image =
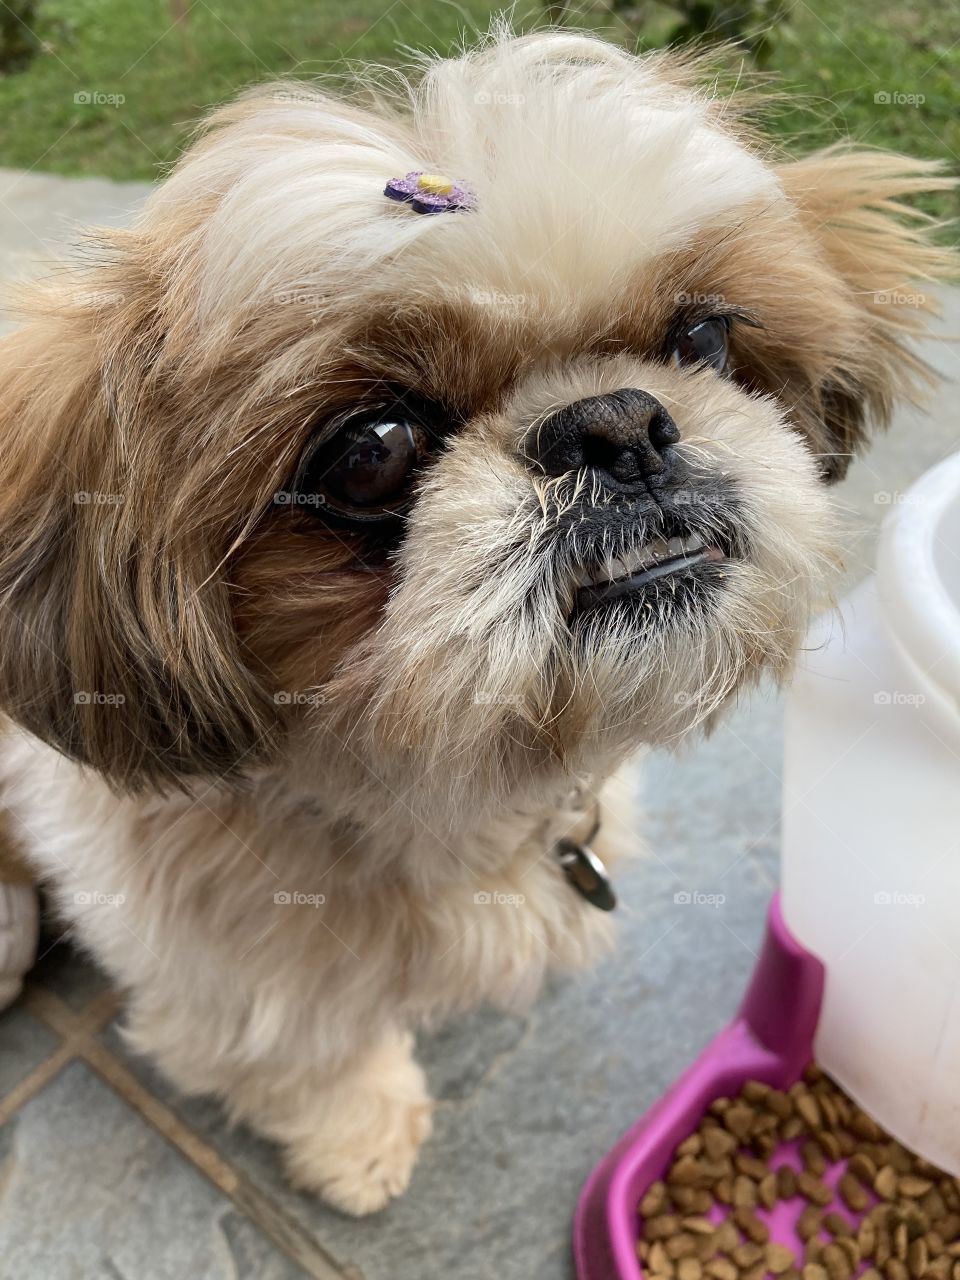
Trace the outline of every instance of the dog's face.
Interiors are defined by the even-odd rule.
[[[469,59],[433,65],[408,112],[348,107],[301,88],[261,92],[225,110],[156,194],[134,230],[110,236],[109,260],[93,272],[55,281],[2,353],[0,694],[9,711],[39,735],[125,784],[202,772],[236,774],[279,750],[310,774],[337,752],[392,783],[418,779],[450,804],[497,794],[550,769],[604,770],[641,742],[672,742],[763,671],[784,672],[838,557],[829,485],[919,368],[902,344],[918,313],[877,296],[944,269],[946,256],[881,210],[897,194],[940,183],[923,163],[843,152],[776,167],[669,59],[640,61],[582,37],[555,36],[497,43]],[[383,195],[386,181],[423,168],[469,183],[476,207],[426,216]]]

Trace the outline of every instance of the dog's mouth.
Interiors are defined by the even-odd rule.
[[[689,573],[701,565],[722,563],[728,558],[720,547],[707,541],[699,533],[680,537],[655,538],[637,548],[580,570],[577,575],[573,612],[577,613],[640,592],[655,581]]]

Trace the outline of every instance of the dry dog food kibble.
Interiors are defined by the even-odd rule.
[[[814,1065],[797,1084],[784,1093],[756,1080],[747,1083],[737,1098],[719,1098],[712,1104],[698,1129],[678,1147],[668,1173],[648,1190],[639,1206],[641,1225],[638,1254],[651,1280],[874,1280],[960,1280],[960,1183],[891,1138]],[[792,1247],[775,1240],[766,1219],[785,1202],[796,1210],[790,1215]]]

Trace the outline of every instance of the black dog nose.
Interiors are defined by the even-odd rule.
[[[589,397],[564,406],[531,431],[524,445],[525,455],[538,469],[550,476],[558,476],[583,469],[600,473],[616,482],[618,486],[643,486],[650,482],[662,483],[677,460],[672,447],[680,440],[680,433],[671,416],[656,398],[642,389],[624,388],[611,393]]]

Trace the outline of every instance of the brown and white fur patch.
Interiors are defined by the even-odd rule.
[[[610,942],[610,921],[572,891],[551,851],[560,836],[586,836],[596,797],[606,817],[596,848],[611,861],[632,841],[617,771],[642,747],[679,742],[765,672],[783,676],[840,556],[831,487],[867,434],[925,377],[908,341],[924,320],[896,291],[951,273],[952,260],[899,198],[946,185],[931,163],[847,149],[779,161],[672,55],[638,59],[583,35],[497,36],[470,54],[429,64],[409,91],[346,104],[300,84],[259,88],[217,113],[129,230],[100,233],[82,264],[32,289],[21,329],[0,343],[0,701],[11,722],[0,748],[0,795],[23,850],[78,936],[128,994],[128,1036],[186,1091],[218,1094],[235,1114],[283,1144],[291,1177],[352,1214],[376,1210],[404,1188],[430,1123],[430,1099],[410,1049],[412,1029],[479,1001],[528,1002],[548,969],[583,966]],[[304,457],[358,413],[386,413],[409,401],[429,406],[433,431],[401,520],[387,532],[299,502]],[[677,435],[670,445],[617,436],[616,459],[558,469],[544,456],[544,436],[569,406],[617,403],[623,389],[639,392]],[[709,560],[600,608],[579,609],[586,588],[678,529],[712,547]],[[383,197],[384,182],[414,169],[451,174],[475,190],[474,211],[426,217]],[[708,319],[730,333],[724,369],[674,358],[683,335]],[[616,481],[612,472],[642,452],[657,474]]]

